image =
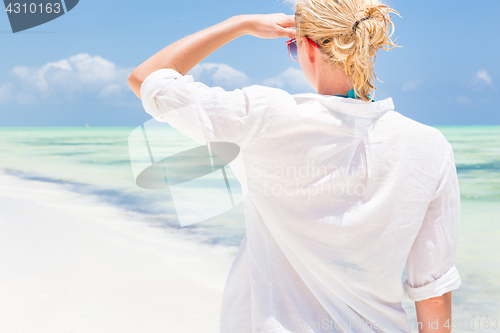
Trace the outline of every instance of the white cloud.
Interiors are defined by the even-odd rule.
[[[277,76],[265,79],[260,82],[253,81],[248,75],[225,64],[207,63],[197,65],[190,70],[188,74],[193,76],[194,80],[202,82],[209,86],[214,86],[221,87],[227,90],[231,90],[248,86],[252,84],[260,84],[281,89],[286,90],[290,93],[307,92],[312,92],[314,91],[307,81],[300,69],[290,67]]]
[[[21,104],[27,104],[36,103],[41,100],[48,99],[59,102],[88,100],[97,98],[103,100],[113,99],[122,100],[116,98],[126,94],[133,95],[127,83],[127,77],[134,68],[126,68],[117,66],[111,61],[98,56],[94,56],[84,53],[71,56],[67,58],[33,67],[20,66],[14,67],[11,71],[15,79],[11,82],[0,85],[0,101],[14,100]],[[277,76],[257,81],[252,79],[245,73],[222,63],[202,63],[195,66],[188,74],[193,76],[195,81],[202,82],[210,86],[219,86],[226,90],[231,90],[246,87],[252,84],[260,84],[282,89],[291,93],[314,92],[300,69],[288,68]]]
[[[288,68],[276,77],[264,79],[261,83],[253,80],[246,74],[233,68],[226,64],[220,63],[203,63],[195,66],[187,75],[193,75],[194,80],[202,82],[210,86],[218,86],[227,90],[231,90],[244,87],[253,84],[261,84],[286,90],[290,93],[309,92],[314,91],[305,78],[301,70],[294,68]]]
[[[488,71],[484,69],[481,69],[476,72],[476,74],[467,82],[469,86],[470,86],[476,90],[484,90],[488,89],[496,91],[496,87],[495,86],[492,78],[488,72]]]
[[[98,96],[100,98],[107,98],[107,97],[120,94],[123,88],[122,85],[118,84],[110,84],[101,90]],[[127,88],[128,90],[128,85]]]
[[[423,82],[424,81],[418,79],[416,80],[412,80],[407,82],[403,85],[402,90],[407,92],[409,91],[416,90]]]
[[[478,70],[472,81],[474,82],[472,83],[478,83],[480,82],[485,83],[488,85],[493,85],[493,81],[491,77],[487,71],[483,69],[482,70]]]
[[[208,63],[201,63],[203,64],[198,64],[189,71],[188,75],[192,75],[195,81],[199,81],[204,83],[209,86],[216,86],[221,87],[227,90],[233,90],[238,88],[242,88],[250,84],[250,78],[244,73],[233,68],[226,64]]]
[[[11,69],[14,76],[19,82],[15,85],[16,89],[16,99],[20,102],[26,104],[27,100],[35,101],[40,98],[46,99],[49,98],[60,100],[61,99],[73,99],[84,96],[101,98],[107,98],[120,96],[124,92],[130,90],[127,81],[128,74],[134,69],[118,67],[112,62],[99,56],[92,56],[88,54],[79,54],[54,62],[50,62],[38,67],[32,67],[18,66]]]
[[[295,68],[289,67],[283,72],[274,78],[269,78],[264,80],[263,83],[265,85],[274,87],[286,90],[290,92],[312,92],[314,91],[307,81],[302,71]]]

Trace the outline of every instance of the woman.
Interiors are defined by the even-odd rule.
[[[388,14],[395,11],[375,0],[297,0],[294,17],[281,14],[237,16],[173,43],[136,68],[129,76],[129,83],[148,113],[201,143],[223,141],[238,144],[245,165],[230,165],[240,181],[245,179],[249,194],[244,201],[246,233],[226,283],[221,311],[221,332],[410,332],[407,316],[401,305],[404,290],[415,303],[420,332],[445,332],[451,324],[451,293],[462,283],[454,263],[458,234],[460,207],[459,191],[452,147],[438,130],[412,120],[396,112],[391,98],[376,102],[369,96],[374,87],[373,58],[379,48],[388,49],[395,46],[388,35],[392,23]],[[292,95],[280,89],[257,85],[229,91],[195,82],[187,72],[214,51],[241,35],[269,38],[287,37],[290,56],[299,63],[307,80],[317,92]],[[408,279],[400,283],[406,262]]]

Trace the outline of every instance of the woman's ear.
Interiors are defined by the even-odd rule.
[[[302,42],[304,47],[304,52],[306,56],[306,59],[308,63],[313,64],[315,60],[314,53],[315,49],[314,48],[310,43],[305,36],[302,36],[301,39]]]

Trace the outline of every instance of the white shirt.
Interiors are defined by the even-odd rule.
[[[248,183],[248,195],[244,200],[246,233],[226,283],[221,310],[220,333],[291,332],[410,332],[407,316],[401,304],[405,291],[413,301],[435,297],[458,288],[461,282],[454,262],[459,231],[460,195],[452,147],[439,130],[412,120],[395,111],[392,98],[373,102],[309,93],[292,95],[283,90],[257,85],[229,91],[195,82],[190,74],[183,76],[172,69],[160,69],[146,78],[141,87],[142,102],[147,113],[201,143],[223,141],[235,143],[240,146]],[[235,174],[240,174],[242,165],[230,165]],[[401,283],[406,262],[408,279]]]

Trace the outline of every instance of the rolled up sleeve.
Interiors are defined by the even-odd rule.
[[[404,283],[404,289],[410,299],[414,301],[419,301],[440,296],[448,292],[459,288],[461,282],[459,273],[455,265],[455,258],[458,240],[460,213],[460,196],[458,180],[452,146],[446,141],[447,152],[446,157],[440,170],[440,176],[435,193],[429,205],[419,232],[413,244],[407,259],[407,272],[408,278]]]
[[[242,146],[246,144],[255,133],[267,109],[266,105],[275,88],[256,85],[232,91],[227,91],[220,87],[209,87],[200,82],[195,82],[192,75],[182,75],[173,69],[168,68],[158,70],[150,74],[141,85],[141,97],[143,106],[146,112],[160,122],[166,122],[184,134],[202,144],[217,141],[231,142]]]

